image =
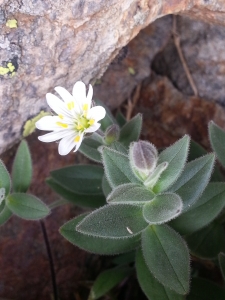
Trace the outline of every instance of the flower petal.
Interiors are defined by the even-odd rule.
[[[87,118],[89,119],[93,119],[97,122],[105,117],[106,113],[106,111],[104,107],[100,106],[94,106],[96,107],[92,107],[89,112]]]
[[[43,142],[51,142],[56,141],[69,135],[75,134],[74,133],[74,132],[69,130],[63,130],[59,131],[54,131],[38,137],[39,140]]]
[[[80,138],[80,140],[76,143],[76,147],[74,151],[75,152],[78,150],[82,142],[84,135],[82,132],[79,136]]]
[[[56,92],[59,94],[64,101],[66,103],[74,101],[74,100],[73,96],[64,88],[59,86],[57,87],[55,87]]]
[[[60,115],[64,115],[68,117],[72,117],[71,113],[70,112],[67,108],[64,102],[61,100],[56,96],[50,93],[47,93],[46,95],[46,99],[48,104],[50,107],[56,114]]]
[[[83,105],[86,104],[87,104],[86,95],[86,88],[85,84],[81,81],[77,81],[79,82],[76,82],[73,88],[73,92],[72,93],[75,100],[76,105],[79,106],[81,113],[83,110]]]
[[[86,99],[88,104],[91,104],[92,99],[93,95],[93,88],[91,84],[89,84],[89,88],[88,93]]]
[[[59,120],[61,119],[57,116],[45,116],[38,120],[35,125],[37,129],[49,131],[62,129],[61,127],[57,125],[57,122],[61,121]]]
[[[73,133],[73,135],[66,137],[63,138],[60,142],[58,147],[58,151],[60,155],[66,155],[75,147],[76,143],[74,139],[75,139],[75,135]]]
[[[100,128],[101,124],[99,123],[95,123],[84,131],[86,132],[84,133],[91,133],[96,131]]]

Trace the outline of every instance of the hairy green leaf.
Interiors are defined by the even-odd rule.
[[[224,153],[225,145],[225,134],[224,130],[217,125],[212,121],[209,124],[209,134],[211,145],[218,159],[223,166],[224,168],[225,166],[225,157]]]
[[[165,194],[160,194],[155,196],[155,198],[151,201],[145,204],[143,208],[143,215],[146,221],[150,224],[160,224],[168,222],[170,220],[175,218],[181,213],[183,204],[181,198],[177,195],[173,193],[163,193]]]
[[[109,238],[95,237],[78,232],[75,228],[85,217],[87,215],[81,215],[66,223],[60,228],[60,232],[64,237],[66,239],[73,244],[86,251],[102,255],[113,255],[128,252],[138,247],[140,244],[141,235],[139,234],[131,236],[124,238]]]
[[[160,283],[179,294],[185,295],[189,290],[190,270],[190,259],[188,249],[184,241],[174,230],[169,227],[165,225],[150,225],[142,234],[142,248],[145,261],[150,271],[153,275]]]
[[[47,216],[50,212],[50,210],[41,200],[34,196],[29,194],[21,193],[14,193],[9,195],[6,199],[6,204],[9,209],[15,214],[20,217],[27,220],[36,220],[41,219]]]
[[[189,234],[199,230],[207,225],[215,219],[225,206],[225,183],[216,183],[212,182],[214,183],[209,183],[202,195],[186,213],[182,214],[177,218],[171,222],[171,226],[181,234]]]
[[[89,299],[92,300],[98,299],[103,296],[108,292],[125,278],[130,275],[131,271],[131,268],[123,266],[121,267],[117,267],[103,271],[99,275],[95,281],[92,287],[90,292]]]
[[[102,179],[102,189],[105,196],[106,197],[111,193],[112,189],[109,184],[107,179],[105,175],[104,175]]]
[[[118,186],[108,195],[107,202],[112,203],[119,203],[142,204],[152,200],[155,196],[156,195],[142,186],[135,184],[131,183],[127,183],[129,184],[125,184]]]
[[[26,141],[24,139],[20,144],[17,150],[13,165],[12,172],[12,179],[13,191],[16,192],[26,192],[28,189],[30,185],[32,177],[32,164],[30,152]]]
[[[149,270],[145,262],[141,249],[137,250],[136,260],[136,264],[137,276],[139,284],[146,296],[149,300],[185,300],[184,296],[178,294],[164,286],[157,280],[155,278],[151,272]]]
[[[162,151],[159,156],[158,164],[165,162],[169,163],[168,164],[167,168],[165,170],[161,175],[161,176],[156,184],[154,188],[154,191],[158,193],[159,192],[166,191],[177,179],[183,170],[187,159],[190,140],[190,136],[186,135],[184,137],[179,140],[171,146]]]
[[[131,169],[128,156],[125,155],[117,151],[104,147],[102,150],[103,162],[105,169],[105,173],[108,181],[112,188],[113,188],[119,185],[126,183],[134,182],[135,183],[139,182],[137,178],[136,178]]]
[[[66,189],[77,194],[88,195],[97,195],[102,194],[101,183],[104,172],[102,167],[93,165],[74,165],[76,166],[71,166],[55,170],[50,173],[53,179]]]
[[[5,190],[5,197],[9,194],[11,187],[11,181],[10,176],[3,162],[0,159],[0,188],[6,189]]]
[[[126,237],[134,235],[140,232],[146,228],[148,224],[147,224],[142,215],[142,207],[136,205],[126,204],[110,204],[96,210],[88,215],[84,219],[76,228],[79,232],[93,236],[106,237],[116,238],[117,237]]]
[[[53,178],[48,178],[47,177],[46,182],[54,191],[64,199],[78,206],[83,207],[98,208],[106,204],[105,196],[103,194],[95,195],[89,194],[91,195],[84,195],[75,193],[68,190],[62,186],[56,181],[55,182]]]
[[[140,114],[138,114],[134,117],[123,126],[120,132],[120,137],[119,141],[125,146],[127,147],[129,146],[131,142],[136,141],[138,140],[141,132],[142,124],[142,115]]]
[[[80,152],[87,157],[92,160],[97,162],[101,162],[101,155],[99,151],[98,152],[98,147],[102,146],[102,143],[101,143],[97,140],[94,139],[93,135],[90,137],[86,137],[83,141],[79,149]]]
[[[203,192],[208,183],[213,169],[215,158],[214,154],[209,154],[190,162],[186,165],[182,174],[175,183],[170,189],[171,192],[176,192],[182,198],[183,202],[183,211],[188,210],[195,202]]]
[[[128,155],[128,151],[120,142],[116,141],[110,145],[110,148],[119,152],[125,155]]]
[[[0,226],[4,224],[9,220],[12,215],[12,213],[9,209],[5,204],[4,202],[4,207],[2,211],[0,213]]]
[[[116,115],[116,119],[120,127],[123,127],[126,123],[127,122],[125,116],[120,112],[122,111],[118,111]]]
[[[198,257],[207,259],[211,259],[216,258],[219,253],[221,252],[225,252],[225,233],[223,228],[221,224],[215,223],[213,222],[208,226],[186,237],[186,240],[190,249],[192,254]]]

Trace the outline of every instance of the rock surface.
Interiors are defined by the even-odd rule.
[[[36,0],[30,1],[0,0],[0,75],[0,106],[1,110],[0,121],[0,153],[2,152],[19,138],[21,134],[21,129],[26,120],[39,112],[41,108],[46,108],[45,97],[46,92],[52,92],[55,86],[61,85],[71,90],[75,81],[81,79],[87,83],[100,77],[114,57],[118,54],[119,50],[137,35],[139,31],[158,18],[172,13],[177,14],[184,14],[218,24],[225,24],[225,5],[223,0],[216,1],[212,0],[165,0],[161,1],[133,0],[110,0],[106,1],[88,0],[71,1],[65,0]]]

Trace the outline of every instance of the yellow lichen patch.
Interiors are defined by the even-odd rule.
[[[129,66],[128,71],[131,75],[135,75],[136,72],[135,72],[134,68],[130,67]]]
[[[17,20],[15,19],[11,19],[6,22],[6,26],[10,28],[17,28],[18,27],[17,24]]]
[[[79,142],[80,140],[80,136],[76,136],[74,140],[75,142]]]
[[[72,101],[71,103],[70,101],[67,105],[68,109],[71,110],[74,108],[74,102]]]
[[[67,124],[60,122],[56,122],[56,126],[57,125],[63,128],[68,128],[68,124]]]
[[[89,122],[90,125],[92,125],[96,122],[95,121],[94,119],[90,119]]]
[[[28,136],[34,132],[36,128],[35,125],[36,122],[44,116],[51,115],[47,112],[41,111],[38,115],[31,119],[26,122],[23,129],[23,137],[27,137]]]
[[[9,68],[7,68],[0,66],[0,75],[5,75],[9,73],[10,72]]]
[[[10,61],[7,65],[8,68],[10,72],[13,72],[15,69],[15,67]]]

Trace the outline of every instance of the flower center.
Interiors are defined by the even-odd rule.
[[[78,118],[76,124],[75,123],[75,127],[78,131],[82,131],[82,132],[87,129],[92,125],[93,125],[95,121],[93,120],[95,119],[90,119],[89,121],[86,117],[82,116],[83,117]]]

